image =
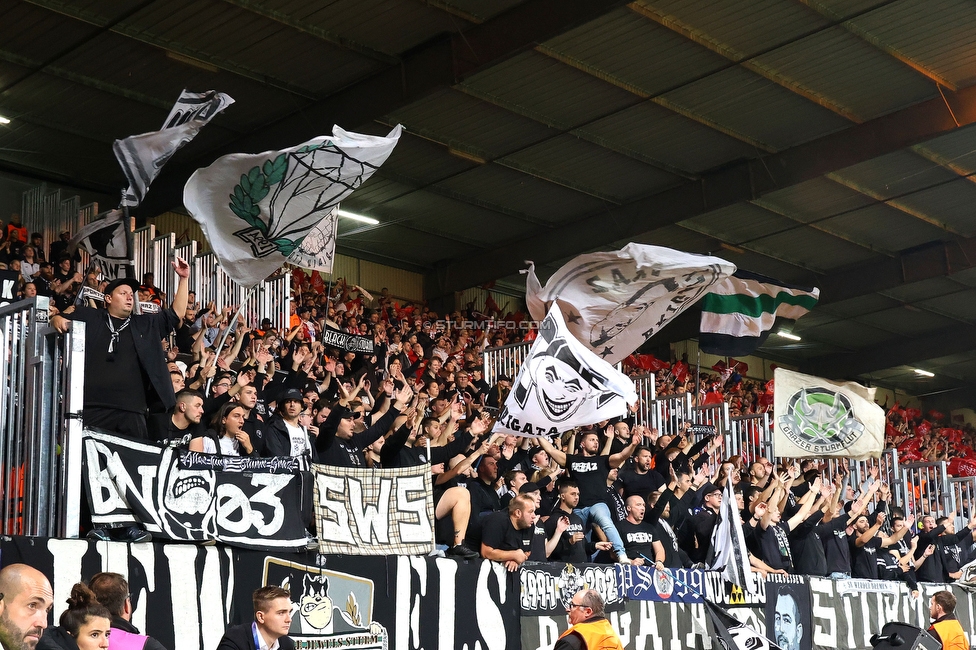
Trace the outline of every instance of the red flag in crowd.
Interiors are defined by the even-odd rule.
[[[740,374],[744,374],[748,372],[749,368],[748,364],[733,358],[729,358],[729,367],[735,372]]]
[[[955,458],[948,462],[947,469],[948,473],[956,477],[965,476],[976,476],[976,460],[965,458]]]
[[[659,370],[669,368],[670,364],[658,359],[652,354],[630,354],[624,362],[627,365],[650,372],[655,372]]]
[[[300,288],[303,285],[307,278],[307,276],[304,271],[300,268],[295,268],[293,271],[293,277],[296,283]]]
[[[921,417],[922,413],[919,409],[912,408],[904,409],[904,417],[909,420],[916,420]]]
[[[682,383],[686,381],[688,377],[688,373],[689,369],[688,364],[682,361],[678,361],[672,366],[672,371],[677,381]]]
[[[312,272],[311,277],[311,283],[313,290],[317,293],[321,293],[324,291],[326,284],[320,273],[317,270]]]
[[[916,433],[921,436],[927,436],[931,431],[931,425],[928,421],[924,420],[916,426]]]
[[[941,421],[945,419],[945,415],[939,411],[933,410],[928,411],[928,417],[934,421]]]

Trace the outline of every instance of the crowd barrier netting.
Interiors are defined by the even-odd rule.
[[[84,386],[85,323],[73,322],[67,335],[58,334],[48,323],[49,298],[36,298],[0,307],[0,332],[3,338],[3,353],[0,357],[0,379],[3,383],[0,413],[0,531],[5,534],[76,536],[79,524],[78,510],[81,497],[81,412]]]

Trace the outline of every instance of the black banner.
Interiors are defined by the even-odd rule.
[[[326,326],[322,334],[322,342],[324,345],[334,347],[347,352],[352,352],[364,354],[373,354],[374,350],[373,338],[342,332],[333,328]]]
[[[278,457],[260,458],[225,456],[188,451],[184,449],[179,449],[179,464],[182,469],[243,472],[282,473],[288,474],[308,470],[307,464],[303,457]]]
[[[702,424],[694,424],[689,427],[688,432],[695,436],[710,436],[716,434],[716,428],[714,425]]]
[[[184,541],[218,540],[237,546],[266,549],[303,549],[307,542],[302,517],[303,476],[301,472],[275,473],[250,468],[244,471],[186,469],[180,466],[180,455],[177,449],[142,441],[137,441],[86,429],[84,435],[85,485],[94,525],[111,527],[138,523],[156,537]]]
[[[813,636],[812,613],[810,587],[806,580],[801,576],[770,574],[766,581],[766,598],[765,615],[767,623],[766,638],[784,650],[812,650]]]

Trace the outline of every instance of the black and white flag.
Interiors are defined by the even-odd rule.
[[[214,91],[195,93],[183,90],[166,119],[161,130],[128,137],[113,143],[113,150],[129,184],[123,195],[120,207],[133,207],[139,205],[159,171],[177,150],[193,139],[201,129],[216,115],[235,101],[228,95]]]
[[[711,546],[713,556],[708,563],[710,570],[721,570],[725,580],[738,586],[747,592],[755,591],[755,587],[743,530],[731,480],[728,480],[724,489],[719,521],[713,530]]]
[[[90,255],[90,263],[100,269],[103,278],[110,281],[120,278],[135,277],[131,253],[129,249],[128,224],[121,209],[115,209],[107,212],[80,229],[70,241],[67,250],[71,255],[79,246]]]
[[[733,617],[720,606],[706,599],[705,603],[719,643],[724,650],[782,650],[779,646],[771,642],[746,624],[742,623]]]
[[[272,550],[303,550],[307,545],[302,515],[303,476],[301,472],[281,472],[263,471],[257,466],[250,466],[240,471],[187,469],[181,466],[179,449],[85,429],[83,440],[84,483],[94,526],[114,527],[138,523],[153,535],[163,539],[190,541],[216,540],[236,546]]]
[[[533,267],[527,271],[527,304],[534,320],[543,318],[539,305],[558,304],[570,332],[591,350],[612,364],[623,360],[655,333],[697,301],[717,282],[731,275],[737,269],[732,263],[717,257],[686,253],[662,247],[631,243],[618,251],[592,253],[576,257],[558,270],[539,291]]]
[[[19,282],[19,275],[16,271],[0,270],[0,307],[18,301],[17,293]]]
[[[572,335],[566,327],[559,309],[555,304],[540,325],[538,334],[521,366],[519,373],[495,425],[495,431],[506,431],[520,436],[533,437],[556,434],[580,426],[584,426],[626,414],[627,406],[638,400],[633,381],[589,350]]]

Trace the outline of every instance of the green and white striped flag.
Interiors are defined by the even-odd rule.
[[[740,356],[750,354],[765,341],[778,318],[797,319],[810,311],[816,304],[819,298],[819,289],[793,286],[767,277],[739,270],[732,276],[715,284],[702,300],[702,312],[699,342],[702,352],[724,356]]]

